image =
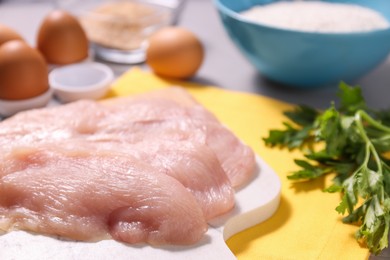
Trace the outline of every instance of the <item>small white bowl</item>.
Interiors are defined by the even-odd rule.
[[[53,69],[49,74],[49,84],[54,91],[54,95],[61,101],[66,103],[82,99],[91,99],[95,100],[104,97],[110,88],[110,86],[114,78],[114,73],[109,67],[103,64],[95,62],[86,62],[84,63],[80,63],[67,65]]]
[[[38,96],[32,98],[20,100],[6,100],[0,99],[0,115],[7,117],[17,113],[21,111],[31,109],[45,107],[50,101],[52,97],[52,93],[53,91],[49,88],[46,92]]]

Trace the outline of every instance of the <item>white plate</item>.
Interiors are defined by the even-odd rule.
[[[68,260],[74,259],[81,260],[100,260],[112,259],[119,260],[130,259],[134,260],[141,259],[177,260],[187,259],[220,259],[227,260],[236,258],[226,245],[225,240],[237,233],[264,221],[273,215],[279,206],[281,186],[280,180],[273,170],[261,159],[256,157],[258,168],[253,180],[246,186],[236,193],[236,207],[229,213],[210,222],[209,229],[201,242],[194,246],[169,246],[157,248],[146,245],[128,245],[112,240],[105,240],[94,243],[86,242],[66,241],[41,235],[35,235],[22,231],[14,231],[0,236],[0,259],[27,260],[40,260],[45,259]]]

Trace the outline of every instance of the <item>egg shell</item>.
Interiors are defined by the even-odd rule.
[[[6,42],[12,40],[24,40],[22,36],[12,29],[4,25],[0,24],[0,45],[1,45]]]
[[[51,12],[46,16],[38,30],[37,43],[37,47],[49,63],[54,64],[61,65],[73,63],[81,61],[87,58],[88,56],[89,43],[85,32],[78,20],[66,11],[56,10]]]
[[[156,74],[167,77],[183,79],[188,78],[194,75],[200,67],[203,61],[204,55],[204,49],[199,39],[190,31],[184,28],[178,27],[166,27],[161,29],[152,35],[151,36],[148,41],[148,45],[146,53],[146,62]]]
[[[9,100],[20,100],[35,97],[45,92],[49,89],[47,64],[42,55],[35,49],[26,44],[24,41],[16,40],[10,40],[0,46],[0,99]]]

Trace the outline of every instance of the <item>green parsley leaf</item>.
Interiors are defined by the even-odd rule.
[[[341,104],[339,110],[347,114],[353,114],[359,110],[361,109],[366,110],[367,108],[366,103],[362,95],[361,89],[358,87],[352,87],[348,85],[344,82],[340,82],[339,87],[340,91],[338,92],[338,96],[340,99]]]
[[[271,147],[277,147],[302,150],[306,159],[293,161],[300,169],[287,176],[291,181],[298,181],[316,179],[330,173],[335,174],[332,185],[326,188],[324,192],[340,192],[342,196],[340,203],[336,208],[337,212],[344,215],[343,223],[354,223],[360,225],[356,233],[356,237],[360,242],[364,242],[370,251],[376,254],[388,246],[388,234],[390,226],[390,110],[377,111],[368,108],[359,87],[353,87],[341,82],[339,88],[340,107],[336,107],[333,102],[328,109],[321,111],[302,105],[284,113],[289,121],[283,123],[285,129],[277,130],[271,130],[268,137],[263,138],[265,144]]]

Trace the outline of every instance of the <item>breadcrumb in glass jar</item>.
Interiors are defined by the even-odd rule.
[[[161,27],[170,23],[171,17],[171,10],[149,4],[135,1],[118,1],[100,5],[93,10],[81,16],[80,21],[86,31],[91,42],[109,48],[121,50],[130,50],[139,49],[144,40],[152,33]]]

